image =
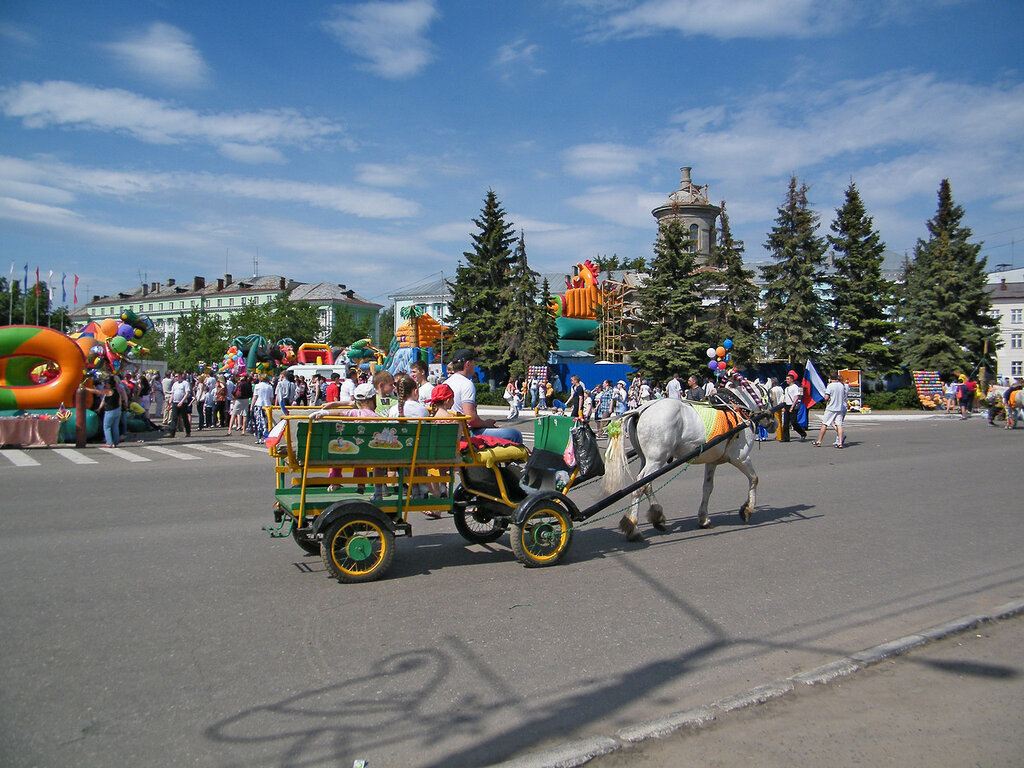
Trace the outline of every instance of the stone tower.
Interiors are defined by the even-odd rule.
[[[716,220],[722,209],[710,203],[707,195],[708,185],[698,186],[691,182],[691,167],[681,167],[682,180],[680,188],[669,195],[666,203],[654,209],[652,213],[658,222],[659,230],[662,224],[677,220],[689,232],[692,239],[696,241],[695,250],[698,266],[706,264],[710,256],[712,246],[715,241]]]

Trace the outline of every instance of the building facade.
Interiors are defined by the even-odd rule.
[[[679,222],[694,241],[693,249],[697,257],[698,266],[706,264],[716,239],[716,222],[722,208],[709,203],[707,185],[698,186],[691,182],[691,167],[681,167],[681,187],[669,195],[666,203],[656,208],[651,212],[658,222],[659,232],[662,225],[672,221]]]
[[[1005,377],[1024,377],[1024,268],[989,273],[987,287],[992,300],[992,310],[998,321],[998,347],[996,352],[997,364],[996,375],[1001,379]]]
[[[215,315],[225,322],[229,322],[231,315],[250,304],[267,304],[286,291],[290,291],[289,300],[311,303],[318,309],[321,328],[319,341],[327,338],[341,312],[348,311],[357,324],[369,319],[374,325],[381,305],[365,300],[343,285],[330,283],[300,283],[275,274],[236,280],[229,274],[208,283],[204,277],[195,276],[190,283],[180,284],[172,278],[163,283],[152,282],[130,292],[121,292],[112,296],[93,296],[89,303],[79,307],[71,314],[72,321],[82,325],[90,321],[99,321],[111,317],[119,317],[123,311],[131,311],[138,315],[146,315],[153,321],[155,329],[164,335],[176,333],[179,315],[195,310]]]

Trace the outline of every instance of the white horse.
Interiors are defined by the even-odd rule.
[[[641,459],[642,464],[637,480],[645,478],[670,462],[699,448],[708,441],[705,423],[693,402],[668,399],[657,400],[622,415],[623,428]],[[772,434],[776,428],[773,399],[769,390],[758,383],[751,382],[759,394],[755,397],[743,387],[730,382],[724,387],[725,391],[719,398],[721,410],[730,410],[743,420],[756,416],[749,426],[699,455],[692,463],[705,465],[702,500],[698,512],[698,523],[701,528],[709,528],[708,505],[717,466],[727,462],[738,468],[749,480],[748,498],[738,512],[742,520],[748,523],[755,508],[758,477],[753,468],[749,455],[756,440],[756,426],[763,426]],[[643,540],[637,522],[641,495],[646,495],[651,503],[647,515],[649,522],[659,531],[667,530],[662,506],[656,502],[652,488],[649,484],[634,492],[630,508],[620,521],[620,528],[630,541]]]

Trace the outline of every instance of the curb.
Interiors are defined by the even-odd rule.
[[[810,670],[721,699],[709,705],[671,714],[620,729],[611,736],[599,736],[571,741],[557,747],[492,765],[487,768],[572,768],[583,765],[592,759],[649,739],[662,738],[682,729],[698,730],[730,713],[779,698],[799,687],[825,684],[932,642],[973,629],[983,624],[1024,614],[1024,598],[998,606],[986,614],[968,615],[865,649]]]

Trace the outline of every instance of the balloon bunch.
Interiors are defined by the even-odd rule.
[[[234,344],[229,347],[220,364],[218,370],[221,373],[229,373],[235,375],[239,375],[246,373],[247,365],[244,352],[236,345]]]
[[[706,353],[709,359],[708,365],[708,369],[719,377],[725,373],[731,361],[731,351],[734,342],[730,339],[725,339],[723,343],[717,347],[708,347]]]

